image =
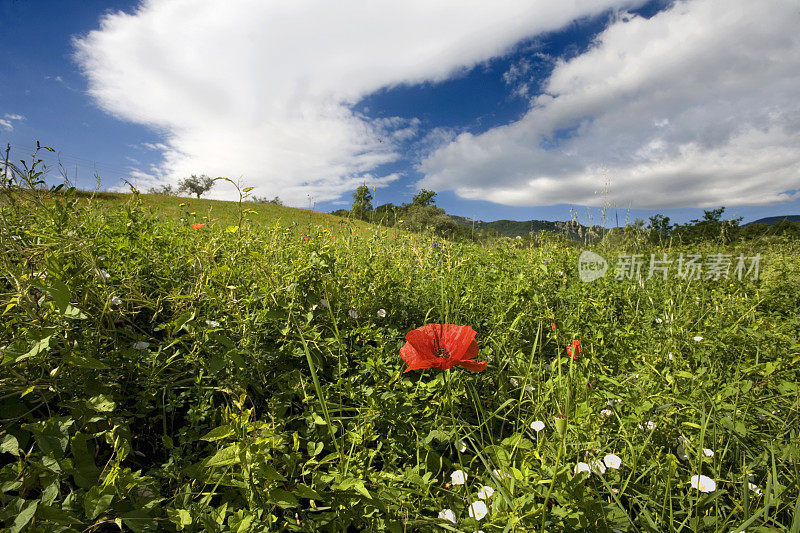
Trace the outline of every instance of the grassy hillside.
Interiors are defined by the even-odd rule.
[[[596,249],[612,266],[607,276],[587,284],[578,278],[578,248],[554,242],[531,248],[513,240],[484,245],[446,242],[289,208],[250,204],[243,220],[236,204],[157,197],[114,196],[93,200],[37,194],[11,187],[0,190],[0,351],[0,522],[11,531],[442,531],[790,531],[800,527],[800,450],[798,446],[800,383],[800,252],[794,241],[775,237],[768,246]],[[719,253],[761,257],[759,279],[654,277],[615,280],[615,266],[630,252],[674,259],[700,253],[707,262]],[[427,324],[469,325],[477,333],[474,360],[488,363],[481,373],[459,367],[408,371],[399,353],[408,333]],[[445,337],[429,360],[437,365],[461,354],[471,338]]]
[[[240,209],[239,202],[169,196],[154,194],[140,194],[140,207],[155,216],[178,220],[183,219],[187,224],[196,223],[207,223],[220,226],[237,225],[241,214],[253,224],[261,225],[300,226],[316,225],[333,228],[346,222],[344,219],[325,213],[303,209],[287,207],[264,203],[243,202]],[[80,205],[103,205],[107,208],[120,209],[133,200],[131,193],[101,193],[80,193]]]

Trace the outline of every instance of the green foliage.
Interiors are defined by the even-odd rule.
[[[153,187],[148,190],[148,194],[154,194],[168,196],[177,196],[179,193],[179,191],[174,189],[171,184],[163,184],[157,187]]]
[[[369,187],[365,185],[360,185],[353,194],[353,202],[350,213],[355,218],[365,220],[373,210],[372,203],[372,195],[370,192]]]
[[[412,205],[423,207],[427,207],[433,205],[435,202],[434,198],[436,194],[435,192],[427,189],[421,189],[412,199]]]
[[[797,242],[777,236],[726,247],[707,240],[704,253],[763,254],[759,280],[668,279],[580,282],[576,272],[580,248],[562,233],[544,234],[530,247],[514,239],[480,244],[450,241],[322,215],[314,219],[279,206],[197,201],[137,195],[80,198],[71,188],[42,190],[38,163],[15,170],[0,198],[0,523],[10,531],[438,531],[443,525],[459,531],[675,531],[790,530],[797,525],[800,407],[799,266]],[[429,322],[468,324],[478,332],[479,358],[490,362],[483,373],[420,371],[406,373],[397,352],[407,332]],[[612,452],[621,459],[620,469],[574,474],[578,461],[593,465]],[[484,485],[493,488],[486,517],[477,522],[468,512]],[[690,487],[691,476],[703,474],[716,481],[717,491],[705,494]],[[633,242],[643,254],[656,253],[647,228],[638,226],[645,240]],[[414,215],[437,224],[435,206],[417,206]],[[699,251],[674,242],[663,249],[673,256]],[[580,338],[583,353],[571,360],[563,348]],[[437,518],[444,508],[455,512],[456,525]],[[465,485],[451,484],[455,469],[467,473]],[[608,258],[619,248],[594,248]],[[199,219],[206,225],[195,231],[187,225]],[[530,426],[537,419],[546,425],[540,432]]]
[[[208,191],[213,187],[215,180],[205,175],[191,175],[191,177],[179,180],[177,192],[188,192],[195,195],[199,199],[201,195]]]
[[[279,206],[283,206],[284,204],[280,197],[276,195],[273,199],[268,199],[265,197],[252,196],[252,201],[256,203],[267,204]]]

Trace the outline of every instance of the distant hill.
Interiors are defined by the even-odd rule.
[[[786,220],[794,222],[800,221],[800,215],[783,215],[781,216],[775,216],[762,218],[752,222],[748,223],[744,225],[757,224],[766,224],[771,225],[778,222],[782,220]]]
[[[511,237],[524,236],[532,232],[548,231],[552,232],[565,233],[570,236],[576,238],[582,238],[589,228],[574,221],[563,222],[555,221],[530,220],[526,221],[500,220],[489,222],[478,220],[474,220],[468,218],[454,215],[449,215],[453,220],[462,225],[472,228],[474,223],[474,230],[495,230],[502,236]]]

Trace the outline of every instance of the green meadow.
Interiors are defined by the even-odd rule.
[[[800,531],[800,317],[800,248],[795,240],[779,236],[726,244],[655,245],[632,242],[587,247],[609,260],[609,273],[594,282],[581,282],[577,262],[584,245],[563,239],[497,239],[487,243],[458,242],[308,211],[268,205],[133,194],[78,195],[75,190],[34,190],[7,181],[0,197],[0,524],[10,532],[177,531],[443,531],[484,532],[543,531],[659,532]],[[399,354],[408,333],[427,324],[457,324],[473,328],[484,371],[427,369],[409,371]],[[674,269],[681,256],[731,254],[731,269],[721,276],[680,277]],[[643,276],[616,280],[614,265],[620,254],[644,254]],[[667,277],[646,275],[650,253],[674,260]],[[735,275],[739,255],[760,258],[758,275]]]

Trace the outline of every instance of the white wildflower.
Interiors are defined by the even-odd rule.
[[[493,469],[492,472],[492,476],[499,480],[506,479],[510,478],[511,476],[507,473],[501,470],[497,469]]]
[[[106,279],[110,278],[110,274],[104,270],[100,269],[95,269],[95,274],[102,278]]]
[[[762,491],[758,486],[751,482],[749,482],[748,485],[748,489],[753,492],[758,496],[762,496],[763,492]]]
[[[706,476],[700,475],[696,475],[691,477],[691,481],[690,481],[692,488],[696,489],[702,492],[709,493],[716,491],[716,485],[715,481],[710,478]]]
[[[216,328],[220,326],[220,323],[216,321],[212,320],[206,320],[205,322],[207,326],[212,328]]]
[[[449,521],[453,523],[456,523],[456,517],[454,512],[450,509],[444,509],[438,513],[438,518],[440,519]]]
[[[575,467],[574,471],[576,475],[582,472],[592,473],[591,472],[591,468],[588,463],[582,462],[578,462]]]
[[[494,489],[491,486],[485,485],[479,489],[477,493],[479,498],[484,500],[488,499],[492,497],[494,493]]]
[[[535,421],[534,421],[530,424],[530,428],[538,433],[540,431],[545,428],[545,426],[544,422],[537,420]]]
[[[476,501],[471,504],[469,508],[469,516],[479,520],[483,519],[488,513],[488,508],[485,502],[481,501]]]
[[[310,310],[313,311],[317,309],[318,305],[316,304],[315,304],[311,306]]]
[[[525,392],[532,393],[534,392],[535,388],[529,385],[526,385],[524,388]]]
[[[351,308],[348,312],[349,316],[353,319],[357,319],[359,317],[358,312],[354,309]]]
[[[377,316],[381,318],[385,318],[387,314],[386,310],[382,308],[377,311]]]
[[[621,399],[609,399],[607,402],[607,406],[609,407],[613,407],[616,405],[620,404],[622,401]]]
[[[674,358],[674,355],[670,352],[671,353],[668,353],[667,357],[671,362]]]
[[[600,415],[603,417],[608,417],[612,415],[612,411],[609,409],[604,409],[600,411]]]
[[[462,453],[466,452],[467,448],[467,446],[464,440],[458,440],[457,444],[457,448],[460,453]]]
[[[676,450],[677,456],[681,461],[686,461],[688,460],[688,456],[686,455],[684,447],[682,443],[678,445]]]
[[[151,345],[147,342],[143,341],[138,341],[132,345],[133,349],[138,350],[145,350]]]
[[[699,342],[703,340],[703,337],[701,336],[697,336],[693,337],[693,339],[695,342]]]
[[[32,278],[37,279],[44,279],[47,277],[47,273],[45,272],[33,272],[31,275]]]
[[[451,475],[451,481],[453,485],[464,485],[468,477],[466,473],[461,470],[455,470]]]
[[[657,324],[661,324],[663,321],[664,320],[660,318],[656,318],[655,321]]]
[[[115,306],[119,306],[123,304],[123,302],[120,298],[115,295],[111,297],[111,304]]]
[[[605,466],[612,469],[619,469],[621,465],[621,459],[615,454],[607,454],[603,459]]]
[[[653,421],[649,421],[643,424],[641,422],[637,427],[641,430],[649,430],[651,431],[655,429],[656,425]]]
[[[714,457],[714,451],[710,449],[706,448],[703,448],[702,453],[707,457]]]
[[[519,383],[517,379],[512,377],[509,380],[512,385],[512,386],[516,387],[520,384]]]
[[[606,473],[606,467],[603,462],[599,461],[600,460],[596,460],[591,463],[591,470],[596,473],[601,474],[601,475]]]

